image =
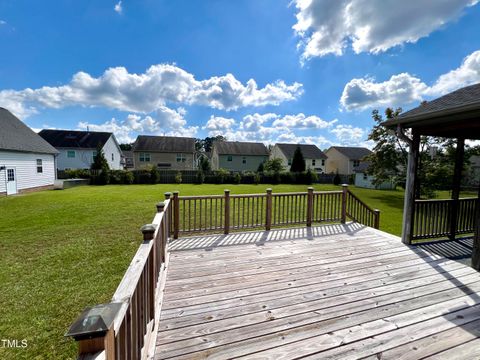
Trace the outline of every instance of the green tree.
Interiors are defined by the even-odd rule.
[[[108,162],[106,159],[101,145],[99,144],[96,149],[96,155],[93,160],[94,160],[92,164],[91,165],[91,169],[94,170],[107,170],[108,172],[109,168]]]
[[[218,135],[214,137],[206,137],[203,141],[203,148],[205,152],[210,152],[212,149],[213,142],[218,141],[227,141],[226,137],[225,137],[221,135]]]
[[[300,147],[297,147],[294,153],[290,170],[292,172],[304,172],[306,169],[306,165],[305,160],[301,151]]]
[[[278,174],[284,171],[285,169],[280,158],[274,158],[266,161],[265,160],[264,166],[264,170],[268,172],[271,172],[275,174]]]
[[[131,151],[133,147],[133,144],[131,143],[127,143],[123,144],[120,144],[119,146],[122,151]]]
[[[198,166],[198,170],[202,171],[204,173],[210,172],[211,170],[211,166],[210,162],[206,156],[201,156],[199,160]]]

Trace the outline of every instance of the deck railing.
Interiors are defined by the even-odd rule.
[[[165,201],[157,204],[157,211],[152,224],[147,224],[141,228],[145,240],[139,247],[116,291],[110,303],[95,306],[95,316],[87,311],[75,323],[89,324],[93,321],[104,324],[106,320],[102,319],[98,320],[98,316],[112,304],[116,305],[112,323],[105,325],[109,328],[104,334],[96,329],[91,329],[91,333],[85,332],[72,335],[79,343],[79,358],[86,359],[145,359],[152,356],[155,344],[156,330],[160,313],[160,304],[165,278],[165,271],[167,259],[167,242],[170,232],[170,220],[172,203],[167,192]]]
[[[341,191],[333,191],[315,192],[313,188],[309,188],[307,192],[273,193],[270,188],[263,194],[251,194],[231,195],[229,190],[225,190],[224,195],[200,196],[179,196],[178,192],[174,192],[173,199],[172,234],[175,239],[183,235],[191,235],[197,233],[215,233],[222,232],[226,234],[233,230],[257,229],[262,228],[269,230],[274,227],[304,224],[311,227],[312,223],[331,222],[345,222],[347,218],[371,227],[378,228],[380,214],[378,210],[371,209],[349,190],[345,184]]]
[[[474,232],[475,220],[475,208],[478,203],[478,198],[463,198],[458,200],[458,207],[456,213],[456,219],[452,218],[454,208],[456,200],[449,199],[435,200],[415,200],[413,231],[412,240],[429,239],[434,239],[448,237],[453,238],[457,235],[465,234]],[[455,219],[455,232],[452,231],[452,223]]]

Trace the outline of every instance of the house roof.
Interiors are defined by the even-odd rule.
[[[57,148],[76,148],[95,149],[99,144],[102,148],[108,140],[113,134],[109,132],[95,132],[85,131],[63,130],[43,129],[45,130],[40,131],[39,135],[54,147]]]
[[[268,150],[263,143],[243,142],[215,141],[213,146],[215,147],[218,154],[221,155],[245,155],[268,156],[269,154]]]
[[[133,146],[133,151],[137,152],[139,151],[162,152],[184,152],[193,153],[195,150],[195,138],[180,137],[158,136],[151,136],[141,135],[137,137],[137,138]]]
[[[3,108],[0,108],[0,149],[6,150],[36,153],[56,154],[58,151],[31,129],[9,111]]]
[[[129,151],[123,150],[122,153],[125,158],[133,158],[133,151]]]
[[[362,147],[347,147],[333,146],[329,149],[335,149],[351,160],[361,160],[366,156],[371,154],[371,152],[369,149]]]
[[[480,139],[480,123],[478,120],[480,117],[480,83],[459,89],[450,93],[428,102],[424,102],[419,106],[404,113],[393,119],[388,120],[382,123],[382,125],[390,128],[396,128],[398,124],[405,128],[418,128],[420,133],[426,135],[452,137],[462,137],[472,139]]]
[[[316,145],[308,144],[297,144],[277,143],[276,145],[283,153],[287,158],[293,158],[295,150],[299,147],[301,151],[304,158],[311,159],[326,159],[327,157]]]
[[[358,166],[354,168],[354,172],[361,173],[365,173],[371,164],[371,162],[365,161],[366,162],[361,162]]]

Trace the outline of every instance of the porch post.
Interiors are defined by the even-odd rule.
[[[472,254],[472,266],[475,270],[480,271],[480,200],[478,200],[475,209],[475,230],[473,243]],[[480,199],[480,185],[479,187],[478,194],[478,198]]]
[[[413,220],[415,200],[415,192],[417,179],[418,161],[419,153],[420,135],[413,130],[413,137],[409,147],[407,171],[403,216],[402,233],[402,242],[406,244],[411,244],[413,229]]]
[[[460,137],[457,141],[457,146],[455,154],[455,164],[453,180],[452,189],[452,206],[450,216],[450,234],[449,236],[450,240],[454,240],[456,236],[457,224],[457,220],[459,200],[460,191],[461,177],[463,167],[464,153],[464,146],[465,140]]]

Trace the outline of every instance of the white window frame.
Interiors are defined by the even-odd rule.
[[[36,159],[36,169],[37,174],[39,173],[43,173],[43,163],[42,159]]]
[[[227,155],[227,160],[228,162],[232,162],[233,160],[233,156],[231,155]]]
[[[150,153],[140,152],[139,155],[139,161],[142,162],[150,162],[151,160],[151,155]]]
[[[176,162],[180,162],[185,163],[186,161],[186,154],[182,153],[177,153],[176,156]]]
[[[67,158],[76,158],[76,151],[74,150],[67,150]],[[70,156],[70,154],[73,154],[73,156]]]
[[[246,156],[243,156],[242,159],[242,164],[246,164],[247,163],[247,159]]]

